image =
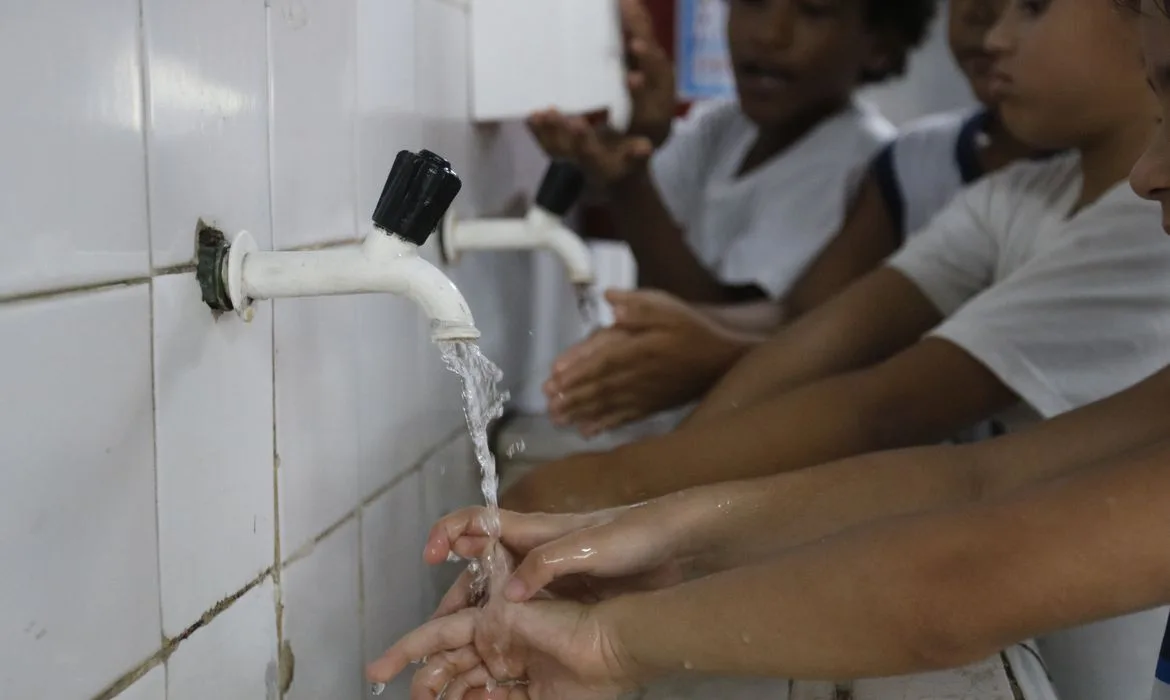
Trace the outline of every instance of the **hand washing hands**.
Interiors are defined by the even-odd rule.
[[[552,420],[561,425],[574,424],[586,438],[700,398],[751,346],[748,342],[722,327],[694,307],[669,294],[657,290],[625,291],[609,290],[605,297],[614,309],[615,325],[598,331],[563,353],[554,363],[551,375],[543,386]]]
[[[637,685],[636,674],[615,640],[613,613],[602,601],[623,593],[667,587],[684,580],[673,539],[678,531],[634,507],[581,515],[529,515],[501,512],[501,545],[521,562],[502,591],[496,590],[482,609],[474,606],[473,576],[466,572],[445,596],[431,621],[404,637],[366,671],[372,683],[383,683],[400,674],[413,659],[426,659],[412,681],[412,697],[427,698],[506,700],[589,700],[613,698]],[[471,508],[447,516],[432,529],[423,557],[430,564],[445,562],[452,553],[464,558],[481,557],[489,542],[483,523],[483,508]]]
[[[622,652],[613,645],[613,623],[607,620],[601,607],[571,602],[542,600],[518,604],[495,600],[482,609],[469,608],[429,622],[401,638],[384,656],[366,669],[371,682],[386,682],[402,672],[414,659],[426,659],[412,679],[411,698],[433,700],[440,697],[450,700],[609,700],[638,685]]]

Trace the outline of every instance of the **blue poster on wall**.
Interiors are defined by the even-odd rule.
[[[727,7],[724,0],[678,0],[677,11],[678,25],[676,51],[678,93],[681,100],[686,101],[733,97],[735,93],[726,40]]]

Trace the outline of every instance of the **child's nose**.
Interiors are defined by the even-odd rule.
[[[1132,169],[1130,176],[1131,187],[1140,196],[1146,199],[1170,202],[1170,146],[1165,142],[1170,136],[1161,128],[1154,142],[1150,145]]]

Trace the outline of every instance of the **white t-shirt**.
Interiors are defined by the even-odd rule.
[[[979,143],[988,114],[984,107],[977,110],[964,110],[925,117],[904,127],[893,142],[884,147],[875,159],[871,171],[877,183],[887,209],[893,218],[903,241],[922,230],[940,210],[944,208],[962,188],[973,183],[985,174],[978,159]]]
[[[1070,153],[1042,162],[1017,164],[984,179],[964,191],[888,263],[915,283],[947,319],[929,334],[955,343],[991,370],[1022,399],[1022,407],[1002,417],[1009,428],[1040,417],[1047,418],[1118,393],[1170,364],[1170,242],[1160,230],[1160,205],[1140,199],[1122,182],[1091,205],[1071,214],[1081,188],[1079,156]]]
[[[853,193],[872,157],[895,133],[893,127],[873,109],[856,101],[821,123],[792,146],[743,177],[736,176],[757,135],[757,127],[745,117],[734,101],[699,104],[688,117],[676,124],[668,142],[651,159],[651,173],[661,198],[699,259],[725,284],[757,285],[774,298],[780,298],[842,226]]]

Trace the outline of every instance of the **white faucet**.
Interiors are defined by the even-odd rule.
[[[456,263],[463,252],[477,250],[542,249],[553,251],[563,263],[574,285],[591,285],[594,280],[594,270],[591,252],[578,235],[565,226],[562,219],[579,196],[584,186],[583,176],[574,165],[556,161],[549,166],[543,179],[534,204],[524,219],[485,219],[461,221],[449,210],[438,232],[444,259],[450,264]]]
[[[432,340],[474,340],[480,335],[466,301],[455,285],[440,271],[418,255],[418,247],[426,242],[461,188],[461,182],[445,160],[425,150],[417,154],[404,151],[398,155],[374,213],[374,227],[360,246],[308,251],[260,251],[249,233],[241,232],[229,243],[218,232],[208,229],[200,235],[198,274],[204,300],[215,310],[236,312],[246,321],[251,321],[254,300],[367,293],[387,293],[405,296],[416,302],[432,322]]]

